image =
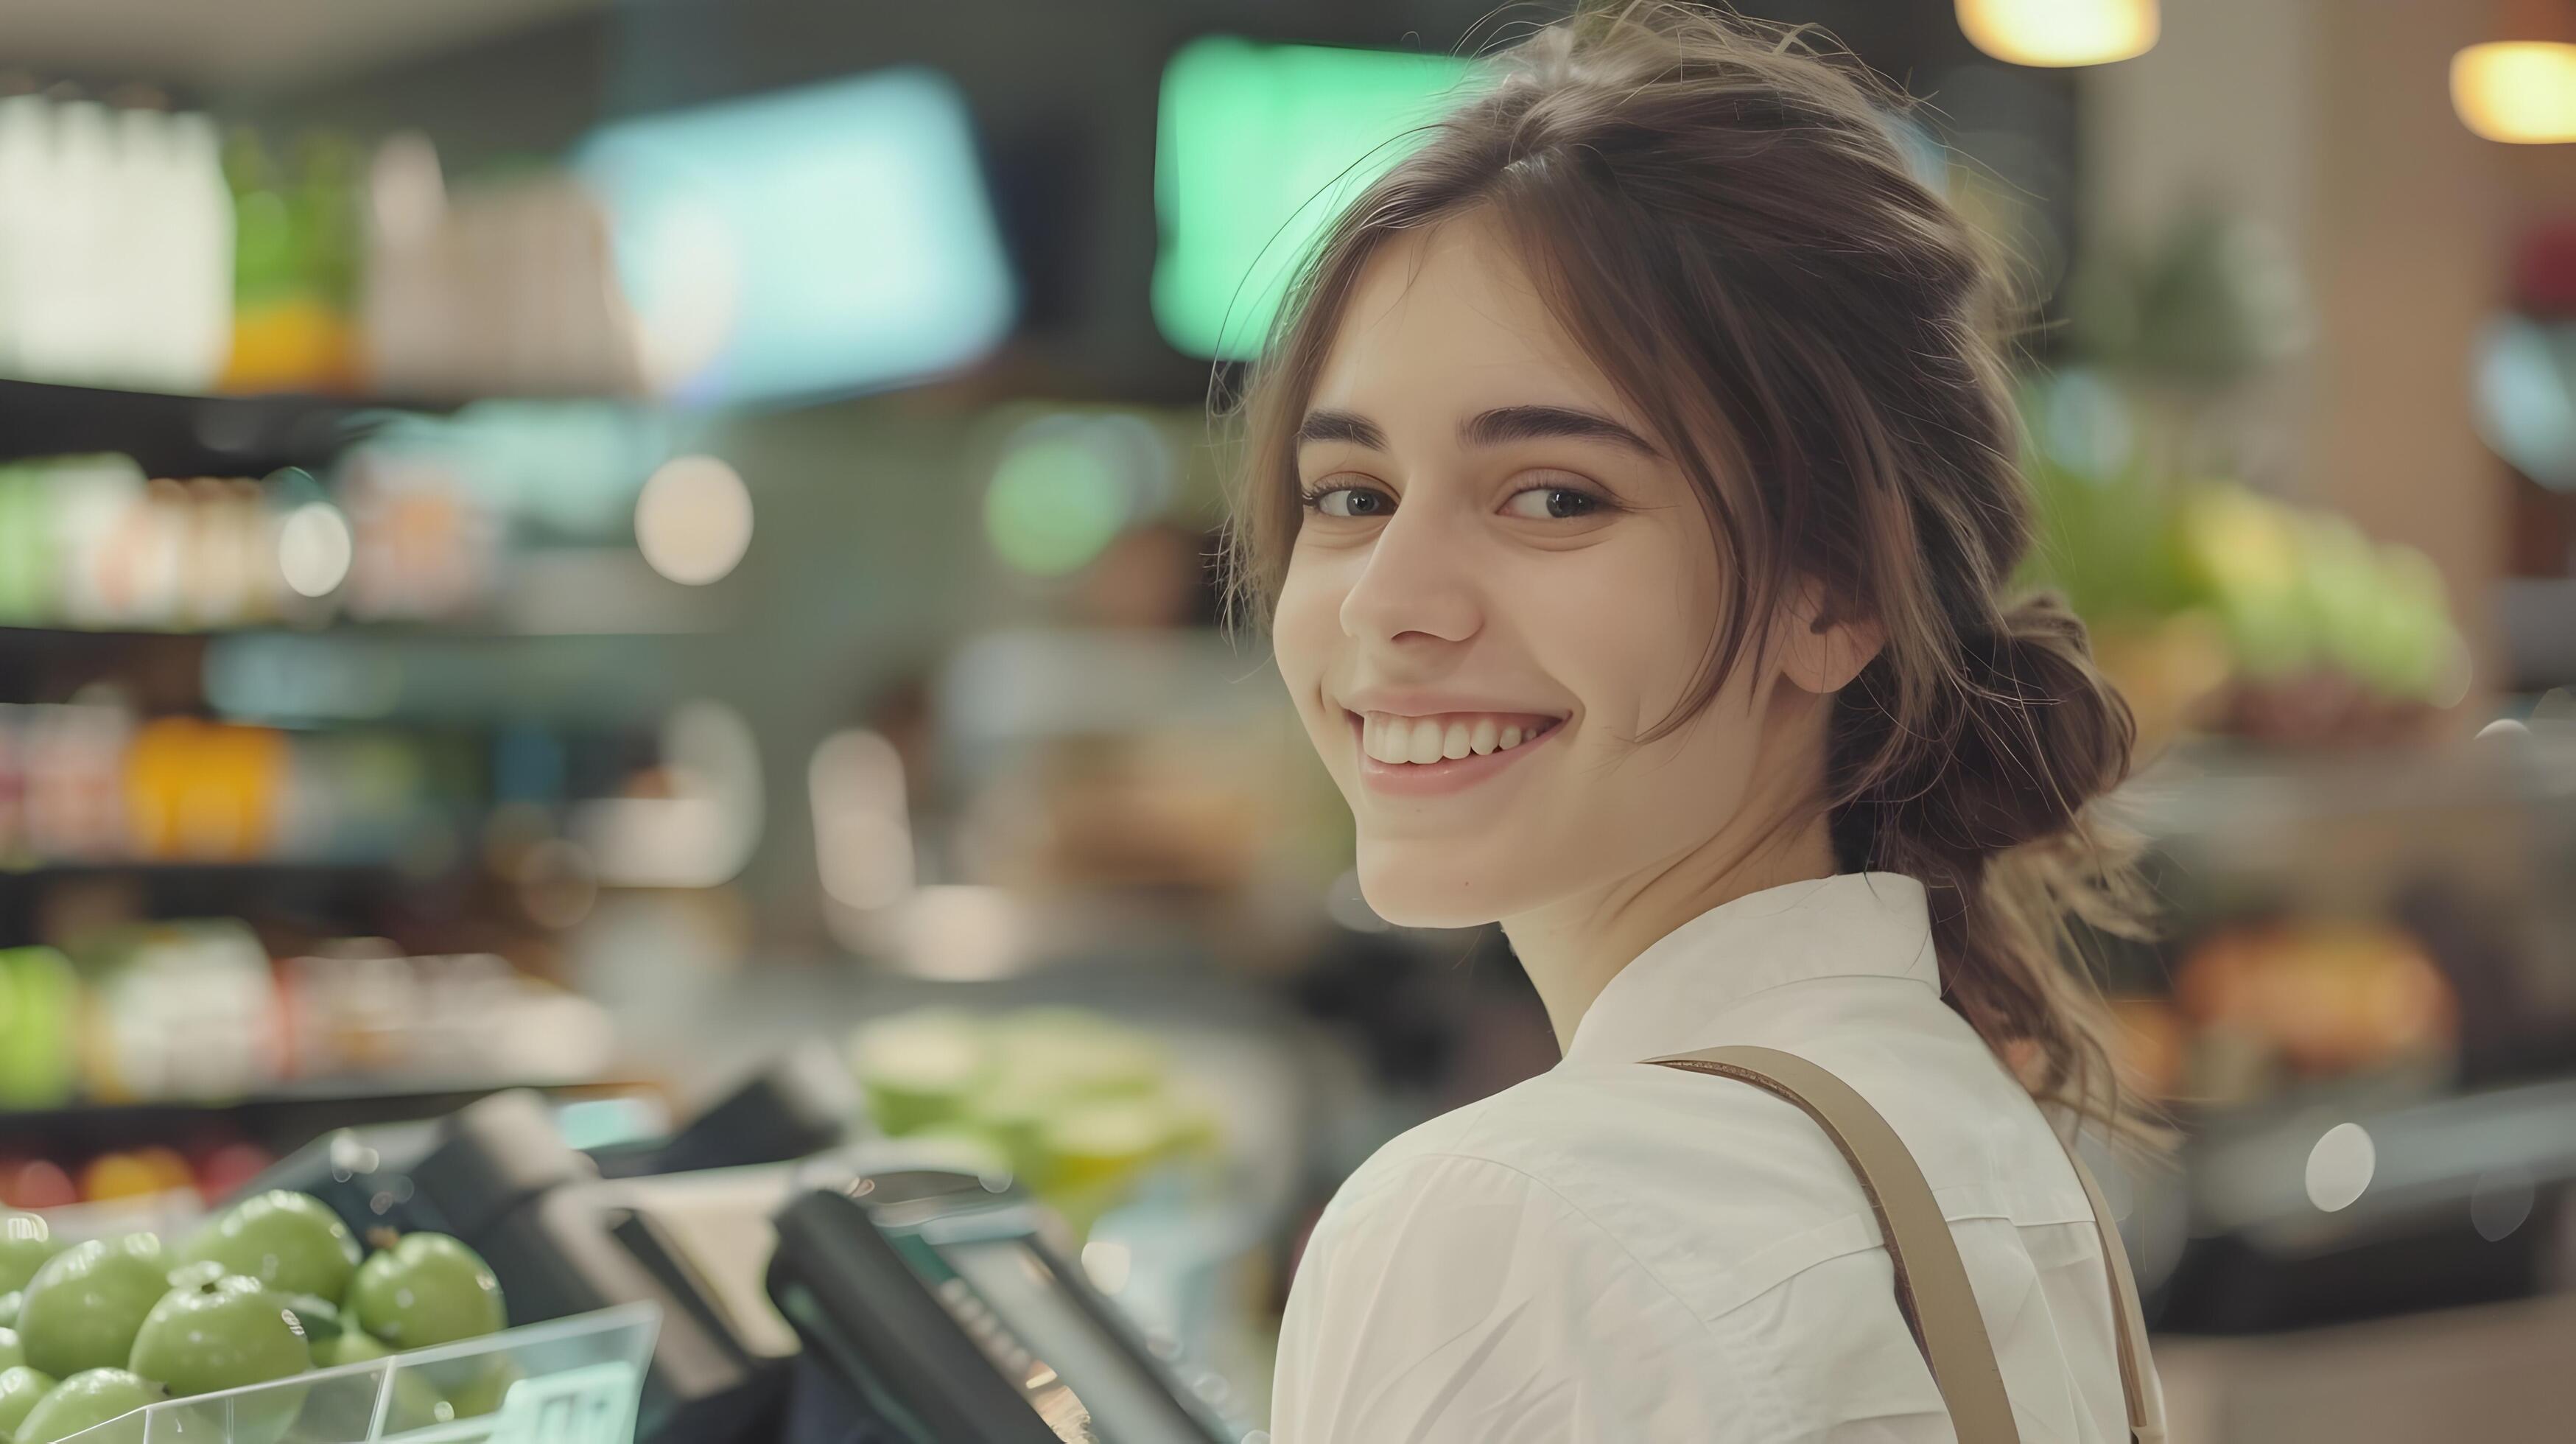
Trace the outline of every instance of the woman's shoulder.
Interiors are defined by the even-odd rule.
[[[1868,1199],[1829,1139],[1792,1105],[1754,1089],[1661,1068],[1629,1065],[1563,1065],[1496,1095],[1420,1124],[1381,1147],[1338,1191],[1316,1235],[1410,1231],[1426,1237],[1454,1233],[1470,1218],[1487,1224],[1508,1208],[1520,1229],[1598,1245],[1602,1266],[1642,1268],[1702,1312],[1748,1296],[1769,1261],[1788,1262],[1780,1247],[1802,1236],[1833,1235],[1829,1248],[1869,1247],[1877,1240]]]

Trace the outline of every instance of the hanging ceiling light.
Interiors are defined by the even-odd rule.
[[[2563,0],[2506,0],[2498,5],[2493,31],[2500,39],[2463,48],[2451,59],[2450,84],[2454,108],[2463,124],[2481,138],[2508,143],[2576,143],[2576,4]]]
[[[2100,64],[2131,58],[2152,48],[2159,35],[2158,0],[1957,0],[1958,23],[1970,42],[1995,59],[2023,65],[2058,67]]]

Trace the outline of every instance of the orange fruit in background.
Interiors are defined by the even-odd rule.
[[[164,1190],[161,1174],[150,1162],[133,1153],[111,1152],[97,1157],[81,1170],[80,1189],[83,1199],[94,1202],[154,1195]]]
[[[2227,1026],[2269,1043],[2293,1066],[2307,1073],[2330,1073],[2374,1066],[2406,1054],[2450,1046],[2456,1040],[2457,1002],[2449,981],[2415,936],[2383,923],[2307,920],[2223,930],[2204,941],[2186,960],[2176,977],[2175,1000],[2197,1027]]]
[[[163,1191],[193,1188],[196,1183],[195,1171],[181,1153],[173,1148],[155,1145],[135,1150],[132,1156],[151,1170]]]
[[[228,392],[340,391],[349,389],[356,373],[356,333],[346,316],[310,297],[294,297],[240,309],[235,316],[232,350],[218,389]]]

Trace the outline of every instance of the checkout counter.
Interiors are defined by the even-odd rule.
[[[253,1186],[298,1188],[326,1199],[354,1228],[438,1229],[469,1242],[499,1274],[516,1325],[645,1300],[662,1314],[636,1437],[711,1444],[788,1439],[798,1444],[1028,1444],[1231,1444],[1255,1432],[1253,1422],[1226,1417],[1222,1383],[1166,1343],[1148,1340],[1068,1259],[1043,1208],[948,1145],[871,1136],[841,1061],[819,1046],[785,1058],[677,1134],[645,1144],[582,1151],[565,1142],[551,1105],[533,1092],[498,1093],[439,1121],[333,1133],[279,1164]]]

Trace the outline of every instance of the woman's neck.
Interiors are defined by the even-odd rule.
[[[1548,1012],[1561,1052],[1567,1048],[1581,1019],[1613,976],[1660,938],[1709,909],[1768,888],[1831,875],[1837,870],[1827,820],[1817,815],[1803,826],[1744,837],[1731,827],[1647,872],[1568,896],[1502,921],[1503,929]]]

